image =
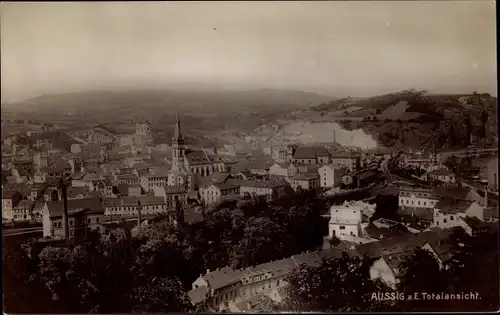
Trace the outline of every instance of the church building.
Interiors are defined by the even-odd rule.
[[[179,118],[177,114],[176,124],[172,141],[172,166],[169,174],[168,181],[168,186],[186,186],[191,189],[195,189],[197,176],[207,177],[217,172],[227,172],[224,160],[220,157],[216,155],[208,153],[202,150],[192,150],[187,148],[184,137],[181,131],[181,127]]]

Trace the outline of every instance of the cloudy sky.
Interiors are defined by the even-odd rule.
[[[399,2],[187,2],[1,3],[1,83],[2,101],[19,100],[43,94],[93,89],[134,88],[184,86],[248,89],[259,88],[290,88],[341,96],[365,96],[414,88],[439,93],[470,92],[474,90],[496,94],[496,63],[495,6],[493,1],[475,0],[471,1]]]

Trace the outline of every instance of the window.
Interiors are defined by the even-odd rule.
[[[99,218],[97,216],[96,221],[96,223],[99,223]]]
[[[450,216],[450,220],[454,220],[454,216]]]
[[[443,219],[443,223],[447,223],[447,220],[445,219]]]
[[[73,220],[69,220],[69,225],[72,226],[73,226]]]
[[[57,222],[53,222],[53,227],[56,228],[57,226]],[[14,217],[17,218],[17,216]]]
[[[87,220],[88,223],[91,223],[91,219],[89,217]]]
[[[424,200],[423,205],[426,206],[426,202]]]
[[[339,226],[340,231],[341,230],[345,230],[345,226]]]

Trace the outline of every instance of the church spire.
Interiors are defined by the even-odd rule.
[[[178,111],[176,114],[176,123],[174,131],[173,140],[176,141],[183,141],[183,138],[181,130],[180,121]]]

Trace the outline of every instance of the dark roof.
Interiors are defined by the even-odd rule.
[[[128,196],[129,192],[129,185],[125,183],[121,184],[118,184],[116,187],[117,190],[120,195],[121,193],[121,196]]]
[[[222,160],[220,157],[207,153],[203,151],[190,151],[186,152],[185,157],[190,165],[211,164],[209,163],[216,162],[222,162]]]
[[[241,180],[239,186],[242,187],[247,187],[264,188],[268,188],[272,189],[286,186],[286,182],[278,181],[268,181],[248,180]]]
[[[319,252],[318,251],[318,256],[322,259],[326,260],[327,259],[334,259],[341,258],[342,256],[342,251],[336,248],[332,248],[330,249],[323,250]]]
[[[234,183],[230,182],[232,183],[218,183],[212,184],[219,189],[223,190],[236,188],[241,187],[238,184]]]
[[[85,198],[83,199],[71,199],[67,201],[68,207],[68,213],[75,212],[79,212],[88,209],[92,212],[100,213],[99,212],[105,213],[101,203],[99,199],[95,198]],[[58,217],[63,215],[64,211],[64,201],[48,201],[47,205],[49,212],[50,217]]]
[[[293,180],[311,180],[319,178],[319,174],[317,173],[302,173],[304,174],[300,174],[291,178]]]
[[[304,253],[297,255],[292,256],[291,259],[295,262],[297,266],[305,265],[312,266],[319,266],[321,263],[321,259],[318,254],[317,252],[311,252],[307,253]]]
[[[248,169],[252,169],[267,170],[274,164],[270,162],[265,160],[254,160],[256,161],[251,161],[247,166]]]
[[[70,198],[74,198],[78,196],[79,195],[86,195],[87,191],[85,187],[71,187],[71,188],[67,190],[70,190],[69,196]]]
[[[473,202],[473,201],[464,200],[448,199],[440,199],[435,206],[435,208],[444,213],[450,214],[465,213],[469,208]]]
[[[189,291],[188,293],[188,297],[189,297],[192,304],[195,305],[198,303],[203,301],[208,293],[208,288],[204,286],[202,286],[197,288],[196,288]]]
[[[398,213],[401,215],[415,216],[420,220],[429,221],[433,221],[434,213],[433,208],[418,207],[402,206],[404,207],[399,207]]]
[[[204,221],[204,217],[202,212],[201,209],[194,207],[185,207],[183,212],[184,214],[184,222],[188,224],[195,224]]]
[[[105,199],[104,204],[107,207],[133,206],[138,206],[140,201],[141,206],[164,204],[164,197],[144,196],[139,197],[131,196],[120,198],[109,198]]]
[[[488,224],[480,220],[476,217],[464,217],[466,218],[462,218],[462,219],[467,225],[473,229],[483,228],[488,227]]]
[[[117,179],[119,180],[136,181],[139,179],[137,175],[133,174],[120,174],[122,175],[117,175]]]
[[[322,147],[315,147],[301,146],[296,148],[294,153],[293,156],[294,159],[316,159],[316,157],[320,156],[325,157],[329,157],[330,155],[326,148]]]
[[[240,270],[236,270],[236,271],[229,267],[225,267],[210,272],[202,276],[202,277],[210,286],[212,290],[216,290],[225,286],[235,281],[239,280],[242,273]]]
[[[437,196],[441,198],[450,198],[462,200],[467,200],[473,188],[464,186],[462,187],[453,187],[439,186],[434,188],[434,191]]]

